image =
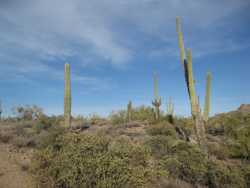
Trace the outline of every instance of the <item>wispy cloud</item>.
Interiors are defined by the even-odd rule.
[[[53,58],[58,58],[64,60],[70,57],[75,56],[84,59],[89,56],[102,58],[102,62],[108,62],[116,65],[120,65],[130,61],[141,46],[140,35],[135,39],[133,36],[133,30],[138,33],[150,37],[161,37],[157,39],[173,40],[174,22],[175,15],[181,15],[185,21],[186,30],[189,32],[191,27],[205,28],[212,25],[220,24],[220,20],[249,5],[249,1],[241,0],[236,1],[232,0],[213,1],[205,0],[200,1],[170,0],[165,1],[159,0],[130,0],[124,1],[118,0],[96,1],[74,0],[70,1],[64,0],[36,0],[38,1],[25,0],[21,2],[12,0],[13,1],[1,1],[0,16],[0,37],[1,43],[0,50],[3,51],[11,57],[21,55],[30,55],[36,60],[47,60]],[[124,25],[129,27],[125,29]]]

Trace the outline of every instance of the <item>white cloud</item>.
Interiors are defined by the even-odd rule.
[[[175,54],[176,43],[175,22],[175,16],[179,15],[183,17],[184,27],[186,32],[184,36],[189,36],[191,29],[196,28],[205,30],[220,25],[223,19],[229,16],[250,4],[247,0],[222,0],[218,1],[204,0],[194,0],[190,1],[182,0],[109,0],[102,1],[96,0],[89,1],[85,0],[37,0],[35,1],[29,0],[18,1],[12,0],[9,1],[0,1],[0,48],[1,54],[22,71],[24,68],[22,60],[29,58],[30,61],[36,62],[39,66],[34,66],[28,62],[26,68],[30,71],[28,67],[46,69],[40,62],[53,60],[55,58],[64,61],[72,57],[77,57],[82,60],[81,64],[86,64],[93,63],[96,59],[101,62],[108,62],[114,65],[120,66],[130,61],[137,52],[145,50],[153,53],[165,53],[168,47],[167,53]],[[145,46],[142,36],[148,37],[152,37],[159,42],[166,42],[165,48],[155,49]],[[203,44],[218,42],[218,36],[213,42],[210,37],[204,38]],[[194,46],[201,46],[201,41],[194,40]],[[221,46],[216,44],[208,44],[211,46]],[[19,66],[15,65],[20,58]],[[196,35],[190,35],[193,37],[186,37],[193,39]],[[1,61],[6,60],[1,57]]]

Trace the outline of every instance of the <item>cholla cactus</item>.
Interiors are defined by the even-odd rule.
[[[132,118],[132,103],[130,100],[127,106],[127,122],[131,122]]]
[[[210,106],[211,92],[211,73],[209,72],[207,73],[206,84],[206,93],[205,100],[204,109],[203,116],[205,121],[207,122],[209,117],[210,110]]]
[[[159,120],[160,118],[160,113],[161,99],[158,95],[158,81],[156,73],[154,75],[154,101],[153,99],[152,104],[155,108],[155,120]]]
[[[66,127],[70,127],[71,125],[71,88],[70,71],[70,66],[67,62],[67,64],[65,64],[65,85],[64,102],[64,115],[65,125]]]

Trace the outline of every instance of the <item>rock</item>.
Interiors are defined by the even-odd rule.
[[[245,112],[250,112],[250,104],[244,104],[240,105],[240,107],[238,109],[238,111]]]

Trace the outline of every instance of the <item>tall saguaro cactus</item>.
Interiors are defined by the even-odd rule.
[[[132,103],[130,100],[127,106],[127,122],[131,122],[132,118]]]
[[[155,119],[157,122],[160,118],[160,113],[161,99],[158,95],[158,81],[156,73],[154,73],[154,101],[153,99],[152,104],[155,108]]]
[[[168,102],[167,105],[167,118],[170,123],[174,123],[174,117],[173,119],[174,113],[174,105],[171,97],[170,97]]]
[[[180,19],[178,16],[176,19],[176,27],[178,36],[178,40],[180,51],[181,62],[184,67],[184,72],[186,84],[189,96],[191,107],[192,116],[194,121],[195,129],[197,140],[199,144],[202,149],[206,150],[206,146],[205,129],[204,121],[200,110],[199,101],[195,91],[195,85],[193,73],[192,62],[192,54],[190,49],[187,49],[187,57],[186,57],[183,39],[183,35],[182,35]]]
[[[210,107],[211,93],[211,73],[209,72],[207,73],[206,84],[206,93],[205,100],[204,109],[203,116],[205,121],[208,121],[210,111]]]
[[[70,66],[67,62],[65,65],[65,86],[64,90],[65,88],[64,95],[64,115],[65,125],[66,127],[70,127],[71,125],[71,87],[70,70]]]

